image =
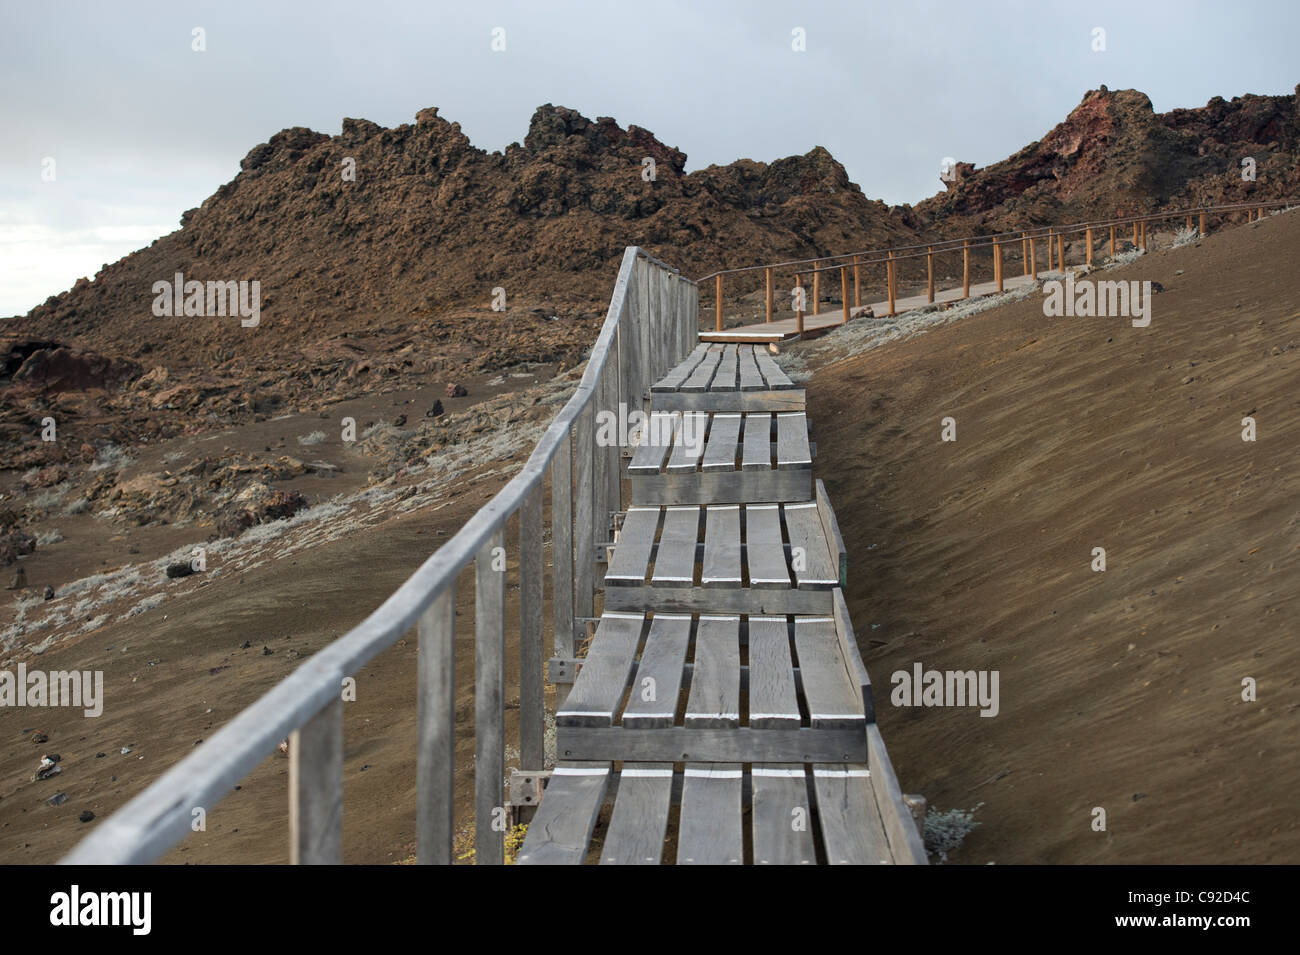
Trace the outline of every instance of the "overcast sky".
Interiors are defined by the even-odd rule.
[[[245,153],[285,126],[304,126],[337,135],[345,115],[392,126],[412,121],[419,108],[436,106],[480,147],[495,151],[524,138],[533,109],[547,102],[645,127],[688,155],[688,171],[745,157],[767,161],[825,145],[870,198],[912,203],[938,192],[940,162],[947,156],[985,166],[1040,138],[1098,85],[1144,90],[1158,111],[1202,105],[1214,95],[1291,93],[1300,79],[1300,3],[1169,0],[1111,2],[847,2],[488,2],[271,2],[267,0],[37,3],[0,0],[0,116],[0,316],[24,312],[81,277],[177,228],[179,216],[234,176]],[[492,50],[494,28],[504,29],[505,51]],[[806,35],[806,52],[791,49],[796,28]],[[194,51],[194,28],[203,28],[206,51]],[[1104,29],[1105,52],[1093,51],[1096,27]]]

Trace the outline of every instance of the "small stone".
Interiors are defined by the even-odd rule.
[[[246,640],[240,645],[240,649],[247,649],[251,648],[251,641]]]
[[[434,404],[430,410],[426,412],[426,417],[439,417],[444,413],[444,409],[441,400],[435,400]]]
[[[50,585],[46,585],[44,589],[43,598],[45,600],[52,600],[55,596],[55,589]]]
[[[120,751],[120,755],[129,755],[132,751],[132,747],[128,745],[129,746],[123,746]]]
[[[52,806],[57,806],[67,801],[67,797],[66,793],[60,792],[51,796],[46,800],[46,804]]]
[[[262,653],[265,656],[272,655],[274,651],[269,648],[270,647],[264,645]]]
[[[1175,271],[1175,275],[1180,275],[1184,274],[1184,270],[1180,269],[1179,269]]]
[[[43,733],[36,733],[32,738],[32,742],[38,744],[47,742],[49,738],[47,734]]]
[[[95,818],[95,814],[89,810],[84,810],[79,816],[79,821],[83,823],[87,823],[91,821]]]
[[[166,576],[170,579],[182,578],[190,575],[195,572],[191,563],[187,561],[182,561],[170,564],[166,567]]]

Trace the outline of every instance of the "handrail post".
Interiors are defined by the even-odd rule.
[[[1133,223],[1133,234],[1132,243],[1135,249],[1139,247],[1139,220],[1135,219]]]
[[[1116,230],[1113,224],[1109,228],[1109,255],[1112,260],[1115,258],[1116,252]]]
[[[1199,233],[1203,238],[1207,233],[1206,225],[1207,221],[1206,213],[1203,209],[1200,213],[1199,222]]]
[[[932,304],[935,299],[934,272],[933,267],[933,246],[927,246],[927,290],[928,302]]]
[[[969,297],[970,293],[970,244],[968,239],[963,241],[963,298]]]
[[[418,672],[417,829],[417,864],[451,865],[454,831],[455,745],[454,648],[455,583],[453,579],[421,616],[418,627],[417,668]]]
[[[892,316],[896,315],[896,286],[895,282],[896,274],[896,267],[894,253],[891,249],[888,253],[887,270],[888,308],[888,315]]]
[[[505,809],[504,784],[504,742],[505,570],[494,568],[504,550],[504,530],[498,526],[475,558],[476,587],[475,632],[475,864],[499,865],[504,863]]]
[[[847,272],[845,267],[841,265],[840,272],[841,283],[842,315],[843,313],[842,324],[848,324],[850,313],[850,308],[847,284]]]
[[[1038,273],[1036,262],[1036,242],[1031,236],[1028,240],[1028,261],[1029,273],[1032,281],[1036,281]]]
[[[715,330],[719,332],[723,331],[722,279],[722,275],[718,274],[715,278]]]
[[[765,299],[765,322],[770,324],[773,320],[773,274],[771,266],[765,269],[766,294]]]
[[[594,492],[594,457],[595,401],[594,396],[578,416],[574,425],[575,457],[574,477],[575,507],[574,553],[574,616],[589,617],[593,616],[595,533],[596,522]]]
[[[1086,230],[1086,252],[1085,263],[1088,267],[1092,267],[1093,249],[1093,229],[1090,224]]]
[[[291,864],[336,865],[342,863],[343,761],[343,708],[340,688],[338,695],[291,734],[289,746],[290,842]]]
[[[536,488],[525,497],[519,513],[520,555],[520,767],[525,770],[540,770],[544,768],[544,736],[545,730],[543,669],[543,523],[542,488],[540,480]]]
[[[1026,277],[1030,276],[1030,257],[1028,249],[1029,244],[1028,231],[1022,232],[1022,266]]]
[[[553,610],[553,652],[559,658],[571,658],[575,656],[574,635],[573,487],[572,474],[573,469],[572,454],[573,439],[571,429],[561,442],[551,465],[552,522]]]
[[[803,289],[801,283],[801,277],[799,273],[795,273],[795,287],[796,291],[795,300],[796,326],[797,335],[801,338],[804,332],[804,310]]]
[[[859,257],[856,253],[853,257],[854,295],[854,308],[861,308],[860,282],[860,276]]]
[[[820,287],[820,261],[814,261],[812,307],[811,313],[815,316],[819,315]]]
[[[1047,270],[1050,274],[1054,269],[1054,235],[1050,226],[1047,233]]]
[[[994,268],[997,291],[1000,293],[1004,291],[1002,251],[1001,240],[995,236],[994,241]]]

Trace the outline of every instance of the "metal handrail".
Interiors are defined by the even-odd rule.
[[[472,561],[476,566],[476,706],[488,729],[476,719],[476,861],[501,862],[503,835],[489,818],[502,803],[504,712],[499,703],[505,633],[503,576],[489,571],[493,548],[504,545],[504,524],[518,512],[521,525],[520,576],[532,583],[519,639],[541,664],[542,485],[548,468],[552,474],[552,527],[556,648],[571,657],[575,616],[591,616],[595,550],[600,522],[619,509],[618,449],[595,446],[593,414],[633,407],[654,380],[695,347],[698,295],[695,283],[638,247],[626,248],[607,314],[574,394],[552,421],[518,474],[362,622],[318,652],[97,827],[61,861],[70,864],[140,863],[153,861],[190,834],[195,809],[212,807],[290,735],[291,858],[297,862],[341,862],[342,788],[342,681],[420,624],[419,810],[417,854],[421,862],[450,862],[454,713],[451,706],[455,580]],[[530,674],[531,724],[520,735],[534,735],[539,762],[542,727],[540,674]],[[577,541],[575,560],[554,559],[572,546]]]

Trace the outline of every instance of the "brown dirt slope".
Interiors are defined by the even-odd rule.
[[[850,552],[850,605],[876,690],[880,723],[904,788],[928,795],[932,809],[981,807],[976,829],[954,861],[973,863],[1300,863],[1296,792],[1300,784],[1300,653],[1294,631],[1300,608],[1300,400],[1293,385],[1300,373],[1300,214],[1285,214],[1141,260],[1104,276],[1159,281],[1150,328],[1137,329],[1121,318],[1045,318],[1039,296],[818,369],[810,387],[819,458]],[[917,662],[939,670],[997,669],[1001,679],[1001,713],[988,719],[969,708],[896,708],[890,704],[891,674]],[[957,441],[940,442],[941,418],[956,418]],[[1258,682],[1258,702],[1242,702],[1242,682],[1249,676]],[[1105,573],[1090,570],[1093,547],[1106,549]],[[1257,421],[1258,441],[1241,440],[1245,415]],[[1093,807],[1107,810],[1106,832],[1091,830]]]

